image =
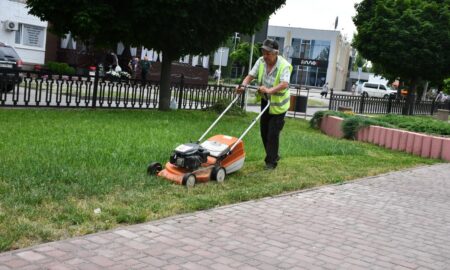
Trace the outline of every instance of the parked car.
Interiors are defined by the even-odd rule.
[[[15,85],[20,83],[22,79],[18,76],[17,72],[13,72],[13,70],[17,70],[22,68],[23,63],[21,59],[13,47],[0,42],[0,92],[8,92],[14,89]]]
[[[391,95],[396,95],[397,91],[390,88],[384,84],[380,83],[365,82],[364,84],[363,82],[361,89],[362,95],[363,95],[367,97],[374,97],[387,98]]]

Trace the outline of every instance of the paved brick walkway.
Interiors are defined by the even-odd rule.
[[[450,269],[450,164],[439,164],[359,180],[342,185],[329,186],[282,196],[243,203],[118,229],[0,254],[0,270],[11,269],[231,269]]]

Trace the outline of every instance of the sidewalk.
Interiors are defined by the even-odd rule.
[[[362,179],[340,185],[333,185],[287,194],[282,196],[237,204],[113,230],[0,254],[0,270],[17,269],[176,269],[450,269],[450,164],[446,163],[406,170]]]

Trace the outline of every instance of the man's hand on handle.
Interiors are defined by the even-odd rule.
[[[259,93],[265,95],[263,94],[268,94],[270,93],[270,89],[265,86],[260,86],[258,89],[258,91]]]
[[[236,86],[236,90],[235,90],[237,94],[241,94],[245,91],[246,85],[244,85],[240,84]]]

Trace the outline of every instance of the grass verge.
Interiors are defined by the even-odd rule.
[[[190,140],[197,140],[218,115],[212,112],[190,111],[173,111],[169,112],[121,110],[99,110],[1,109],[0,117],[0,251],[25,247],[41,243],[110,229],[122,224],[140,223],[165,217],[263,197],[320,185],[329,184],[425,164],[432,164],[439,161],[424,159],[403,153],[390,151],[371,145],[353,141],[332,139],[309,127],[308,122],[296,119],[287,119],[281,138],[281,151],[282,159],[278,168],[273,171],[263,171],[263,161],[264,155],[257,126],[245,137],[246,161],[243,169],[227,177],[226,182],[221,185],[214,183],[200,184],[190,191],[163,179],[146,176],[146,165],[151,161],[166,162],[175,147]],[[243,132],[255,115],[249,114],[245,116],[225,116],[211,134],[223,134],[238,136]],[[102,213],[93,213],[98,207]]]

